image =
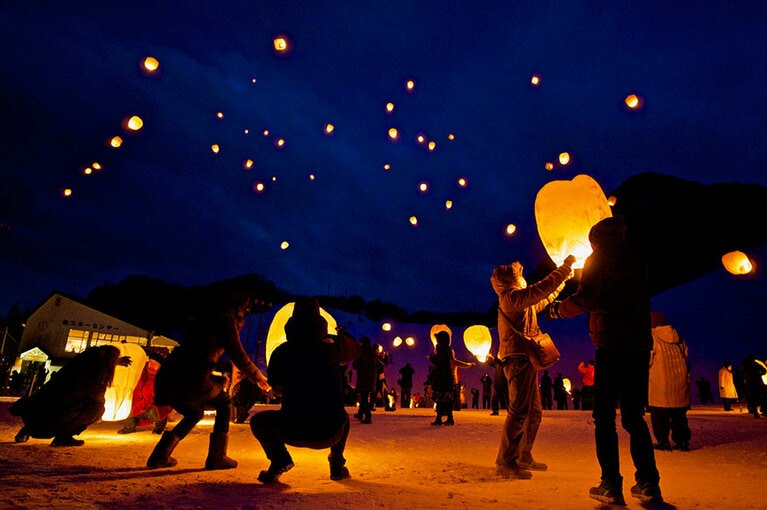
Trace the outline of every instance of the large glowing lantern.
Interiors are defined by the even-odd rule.
[[[558,267],[565,259],[570,253],[577,258],[574,268],[582,268],[585,259],[592,251],[588,236],[589,232],[593,225],[604,219],[612,216],[610,206],[599,184],[591,176],[580,174],[570,181],[564,180],[552,181],[543,186],[536,196],[535,207],[535,217],[540,238],[550,257]]]
[[[265,358],[268,365],[272,353],[276,347],[286,342],[285,326],[288,320],[292,316],[295,303],[291,302],[283,306],[275,315],[271,323],[267,334]],[[327,321],[328,327],[328,334],[337,334],[337,324],[335,319],[324,309],[320,307],[320,315]]]
[[[746,254],[740,251],[733,251],[722,256],[722,262],[726,270],[732,274],[737,275],[749,274],[753,269],[753,265],[752,263]]]
[[[446,331],[450,335],[452,344],[452,331],[447,325],[443,324],[436,324],[431,327],[430,333],[430,337],[433,345],[436,347],[436,334],[442,331]]]
[[[492,341],[492,337],[490,331],[487,326],[481,325],[474,325],[465,329],[463,338],[466,348],[481,362],[486,362],[490,352]]]
[[[133,392],[140,378],[148,357],[141,345],[130,343],[120,343],[118,344],[111,344],[120,349],[120,356],[130,356],[132,361],[131,366],[125,367],[120,365],[116,366],[112,384],[105,392],[105,411],[101,419],[105,421],[119,421],[128,418],[131,412]]]
[[[767,371],[767,366],[764,361],[758,360],[754,361]],[[767,385],[767,373],[766,373],[761,376],[764,385]]]

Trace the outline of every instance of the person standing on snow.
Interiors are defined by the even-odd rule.
[[[732,403],[737,401],[739,397],[735,386],[732,363],[728,361],[723,364],[718,373],[719,390],[720,398],[722,399],[724,411],[728,412],[732,410]]]

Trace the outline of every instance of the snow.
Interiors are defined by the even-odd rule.
[[[289,447],[296,467],[282,476],[280,483],[269,486],[259,483],[255,477],[269,464],[246,424],[231,424],[229,455],[239,461],[238,469],[206,472],[203,467],[212,420],[206,417],[176,449],[177,467],[150,471],[144,464],[158,437],[148,429],[129,435],[116,435],[121,423],[101,422],[93,425],[78,437],[85,440],[84,447],[50,448],[50,440],[31,439],[26,443],[13,443],[21,421],[8,413],[9,397],[0,402],[0,509],[64,508],[69,509],[117,508],[122,509],[307,509],[354,508],[419,509],[460,508],[589,509],[610,508],[587,497],[588,488],[597,482],[600,474],[593,447],[593,425],[588,411],[545,411],[534,453],[537,460],[549,464],[548,472],[535,472],[531,480],[507,480],[496,473],[494,462],[504,416],[490,416],[489,411],[465,409],[455,413],[456,426],[431,427],[434,414],[430,409],[398,409],[393,412],[375,411],[372,425],[363,425],[353,418],[346,454],[351,478],[338,482],[329,480],[327,450],[312,450]],[[692,435],[691,452],[656,452],[665,502],[656,508],[727,508],[748,509],[767,508],[764,486],[767,474],[767,419],[755,419],[739,407],[727,414],[717,406],[695,406],[689,413]],[[633,478],[627,435],[619,428],[624,485],[628,508],[642,508],[639,502],[627,495]],[[258,405],[253,412],[273,407]]]

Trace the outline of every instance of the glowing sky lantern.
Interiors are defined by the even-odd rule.
[[[453,205],[453,201],[451,200],[446,200],[445,202],[445,206],[446,210],[448,210],[452,209]]]
[[[285,143],[285,140],[282,138],[278,138],[275,143],[276,147],[280,148],[284,147]]]
[[[397,129],[395,128],[390,128],[388,131],[388,135],[391,140],[395,140],[398,138],[399,134]]]
[[[414,226],[417,226],[418,224],[418,220],[416,216],[411,216],[409,219],[410,224]]]
[[[466,187],[468,184],[467,178],[461,177],[459,179],[458,177],[457,183],[459,187]]]
[[[113,148],[118,148],[122,145],[123,141],[123,139],[119,136],[114,136],[109,140],[108,144]]]
[[[613,195],[612,195],[607,198],[608,204],[608,205],[612,207],[616,204],[617,200],[617,198]]]
[[[383,167],[385,171],[386,169],[387,171],[391,169],[391,165],[387,163],[386,165],[385,163]]]
[[[413,80],[407,80],[405,86],[407,92],[412,92],[414,89],[415,84]]]
[[[397,336],[393,339],[392,343],[393,347],[398,347],[403,344],[403,339],[399,336]]]
[[[509,235],[513,235],[516,231],[516,226],[513,224],[508,224],[506,228],[506,234]]]
[[[624,100],[625,105],[630,109],[635,110],[641,108],[642,104],[641,98],[635,94],[629,94]]]
[[[452,344],[452,332],[450,328],[445,324],[436,324],[431,327],[430,332],[430,338],[433,345],[436,346],[436,334],[442,331],[446,331],[450,335]]]
[[[224,117],[224,116],[223,112],[219,112],[221,111],[217,112],[216,116],[218,117],[216,118],[223,119]]]
[[[270,132],[268,131],[270,130],[267,129],[263,130],[262,134],[264,137],[268,137]]]
[[[65,197],[71,197],[73,192],[71,188],[66,188],[62,190],[62,195]]]
[[[554,168],[554,164],[550,162],[546,162],[545,165],[545,169],[548,171],[552,171]]]
[[[316,178],[315,174],[311,173],[309,175],[309,180],[314,181]]]
[[[532,75],[532,76],[530,81],[531,85],[536,87],[539,86],[541,80],[541,76],[537,74]]]
[[[407,337],[405,340],[406,345],[410,347],[413,347],[415,344],[415,339],[412,337]]]
[[[124,129],[131,131],[139,131],[143,126],[143,120],[138,116],[135,115],[124,119],[123,125]]]
[[[419,134],[416,138],[417,143],[422,144],[424,143],[425,139],[424,135],[423,134]]]
[[[436,147],[436,142],[432,141],[431,140],[428,144],[428,150],[430,151],[434,151]]]
[[[142,66],[144,70],[150,74],[156,72],[159,68],[159,61],[155,58],[151,56],[147,56],[142,62]]]
[[[561,265],[565,258],[572,253],[577,259],[574,268],[582,268],[585,259],[592,251],[588,238],[589,231],[593,225],[605,218],[613,216],[607,200],[599,184],[590,176],[581,174],[570,180],[557,180],[549,182],[540,189],[535,199],[535,217],[540,238],[550,257],[557,266]]]
[[[131,412],[133,392],[140,378],[148,357],[144,350],[140,345],[132,343],[118,343],[113,345],[120,350],[120,356],[130,356],[132,362],[130,366],[126,367],[118,365],[115,369],[112,385],[107,388],[105,395],[105,411],[101,419],[105,421],[119,421],[128,418]]]
[[[722,256],[722,262],[726,270],[732,274],[737,275],[742,275],[750,273],[753,269],[753,264],[746,254],[740,251],[733,251]]]
[[[101,170],[102,168],[101,164],[97,162],[93,162],[91,166],[94,170]]]
[[[418,185],[418,188],[421,193],[425,193],[429,191],[429,186],[428,182],[424,181],[420,181]]]
[[[284,328],[288,320],[292,315],[295,302],[292,302],[285,305],[277,311],[269,327],[267,334],[265,355],[267,366],[272,353],[276,347],[286,342],[286,338]],[[320,307],[320,314],[328,323],[327,334],[337,334],[337,324],[335,319],[324,309]]]
[[[393,112],[395,107],[394,103],[390,102],[389,101],[386,105],[386,109],[387,113],[391,113]]]
[[[455,135],[453,133],[449,133],[451,134],[448,134],[448,140],[453,141],[455,139]]]
[[[243,168],[246,169],[250,169],[253,167],[254,163],[255,162],[251,159],[248,159],[243,162]]]
[[[217,144],[212,144],[211,146],[211,150],[213,153],[218,154],[220,151],[220,146]]]
[[[392,327],[392,324],[388,322],[384,322],[383,324],[382,322],[381,329],[384,331],[391,331]]]
[[[282,243],[281,241],[280,248],[282,250],[286,250],[290,247],[289,242],[285,241],[283,241]]]
[[[565,166],[569,164],[570,162],[570,154],[567,152],[562,152],[561,154],[560,152],[558,159],[561,165]]]
[[[277,35],[273,40],[273,47],[276,53],[280,55],[286,55],[290,52],[291,46],[290,40],[286,36],[282,35]]]
[[[463,337],[464,343],[468,351],[472,353],[481,362],[485,362],[490,352],[492,341],[492,337],[490,331],[487,326],[481,325],[474,325],[467,328],[464,332]]]
[[[563,382],[564,388],[567,393],[570,393],[571,387],[572,389],[572,384],[569,378],[563,378]]]
[[[329,123],[325,125],[325,133],[327,134],[331,134],[334,130],[335,128],[333,124]]]
[[[252,186],[254,191],[258,193],[263,193],[265,190],[265,185],[263,182],[257,181],[255,182],[254,182]]]

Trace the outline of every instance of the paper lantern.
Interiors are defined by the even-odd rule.
[[[292,315],[295,303],[291,302],[283,306],[275,315],[269,327],[267,335],[265,357],[268,366],[271,355],[275,348],[286,342],[285,325]],[[337,334],[337,324],[335,319],[324,309],[320,307],[320,315],[327,321],[328,327],[328,334]]]
[[[398,347],[403,344],[403,339],[399,336],[398,336],[394,338],[392,344],[394,348]]]
[[[580,174],[570,181],[564,180],[552,181],[543,186],[536,196],[535,207],[535,218],[540,238],[550,257],[557,266],[561,265],[565,258],[572,253],[577,259],[574,268],[582,268],[586,257],[591,254],[592,249],[587,237],[593,225],[604,219],[612,216],[610,206],[599,184],[591,176]]]
[[[119,421],[128,418],[131,412],[133,392],[140,378],[148,357],[141,345],[130,343],[118,343],[113,345],[120,350],[120,356],[131,356],[132,364],[128,367],[116,366],[112,384],[107,389],[105,395],[105,411],[102,417],[102,421]]]
[[[563,384],[565,391],[569,394],[572,388],[572,384],[569,378],[563,378]]]
[[[767,366],[764,361],[759,360],[755,360],[756,363],[766,370],[767,370]],[[764,385],[767,385],[767,373],[761,376]]]
[[[431,327],[430,333],[430,337],[433,345],[436,347],[436,334],[441,331],[446,331],[450,335],[452,344],[452,331],[447,325],[443,324],[436,324]]]
[[[481,362],[485,362],[490,352],[492,341],[492,337],[490,331],[487,326],[481,325],[474,325],[469,327],[465,330],[463,335],[464,343],[468,351],[472,353]]]
[[[147,56],[143,61],[142,65],[146,72],[152,73],[158,70],[159,66],[159,62],[155,57]]]
[[[737,275],[742,275],[750,273],[753,269],[753,265],[752,263],[746,254],[740,251],[733,251],[722,256],[722,262],[726,270],[732,274]]]

